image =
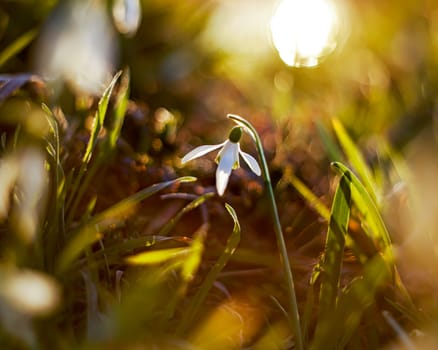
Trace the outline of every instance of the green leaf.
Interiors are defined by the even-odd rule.
[[[240,225],[237,216],[233,208],[229,205],[225,204],[226,208],[233,220],[234,224],[233,231],[227,242],[226,247],[214,265],[208,273],[200,287],[190,303],[184,317],[179,326],[177,333],[179,334],[183,334],[195,319],[201,306],[218,275],[225,266],[236,249],[240,241],[240,232],[241,234]]]
[[[332,316],[336,306],[337,298],[340,282],[340,275],[344,253],[345,239],[347,232],[350,214],[351,200],[351,182],[348,178],[349,174],[345,173],[341,178],[336,191],[331,212],[324,254],[321,264],[321,281],[319,303],[319,311],[318,322],[316,330],[316,337],[327,322],[331,323]]]
[[[82,162],[78,172],[75,176],[75,180],[70,189],[70,193],[66,205],[66,210],[70,211],[67,218],[67,222],[71,221],[75,215],[76,209],[85,192],[88,188],[88,185],[92,177],[96,172],[100,162],[97,162],[89,172],[89,174],[83,184],[82,181],[87,172],[87,168],[90,161],[97,142],[98,135],[101,130],[102,129],[107,111],[109,100],[115,84],[122,73],[120,70],[114,77],[104,92],[98,104],[98,108],[94,116],[90,138],[88,142],[86,150],[82,159]]]
[[[342,152],[331,134],[324,125],[318,118],[316,122],[317,129],[323,143],[330,159],[332,160],[330,161],[340,161],[344,159]]]
[[[346,178],[351,184],[352,191],[351,193],[353,201],[362,216],[362,225],[365,231],[373,241],[375,244],[377,249],[383,253],[388,264],[393,265],[394,262],[390,237],[386,227],[375,202],[365,187],[360,181],[357,176],[344,165],[338,162],[333,162],[332,166],[335,171],[342,176],[346,176]]]
[[[339,297],[336,309],[332,314],[330,322],[325,322],[323,327],[314,338],[312,343],[310,349],[342,349],[346,346],[359,325],[364,312],[374,303],[376,294],[380,286],[389,280],[391,273],[385,261],[380,254],[376,254],[364,267],[363,274],[361,277],[354,279]]]
[[[54,258],[64,236],[64,224],[63,207],[65,192],[65,178],[60,156],[61,151],[59,130],[58,123],[49,107],[42,103],[42,109],[44,112],[50,128],[50,132],[46,137],[46,148],[49,155],[48,161],[52,175],[52,188],[50,192],[52,196],[49,201],[48,215],[46,218],[46,228],[42,238],[44,247],[45,263],[48,270],[52,272],[54,263]]]
[[[92,128],[89,141],[87,145],[87,148],[82,160],[83,163],[87,163],[90,161],[92,154],[97,142],[97,137],[103,126],[107,111],[109,100],[116,82],[121,75],[123,71],[119,71],[114,77],[104,92],[98,104],[98,108],[93,120]]]
[[[179,247],[177,248],[161,249],[143,252],[138,254],[132,255],[126,258],[125,260],[128,264],[133,265],[152,265],[162,263],[170,260],[186,258],[189,255],[190,249],[189,247]]]
[[[311,207],[315,209],[315,210],[321,217],[327,221],[329,221],[330,217],[330,213],[328,209],[324,203],[299,179],[294,175],[290,169],[286,169],[283,176],[284,180],[289,182],[298,191]]]
[[[120,88],[116,97],[114,116],[111,127],[108,133],[107,152],[108,153],[112,152],[115,149],[116,143],[120,135],[121,129],[125,119],[126,111],[128,106],[130,90],[130,75],[128,69],[123,72],[121,79]]]
[[[391,273],[381,255],[377,255],[367,263],[364,268],[363,276],[352,281],[339,298],[338,304],[338,308],[334,316],[335,322],[343,322],[340,341],[338,348],[344,348],[347,344],[351,336],[359,325],[363,314],[375,301],[375,297],[378,290],[384,283],[389,281]]]
[[[200,264],[203,251],[204,251],[204,241],[207,234],[208,229],[209,225],[204,223],[197,231],[194,236],[194,238],[190,246],[190,250],[189,254],[182,264],[182,268],[181,272],[184,282],[186,283],[192,280]]]
[[[4,65],[9,59],[13,57],[26,47],[31,43],[38,33],[38,29],[36,28],[30,30],[22,35],[3,50],[0,54],[0,67]]]
[[[364,185],[373,201],[377,204],[377,198],[376,191],[377,187],[373,179],[372,173],[360,151],[354,143],[339,120],[335,118],[332,121],[334,130],[345,153],[351,166],[356,170]]]
[[[87,247],[100,239],[105,231],[111,227],[114,228],[121,224],[127,216],[134,211],[135,207],[143,200],[163,189],[176,183],[187,182],[191,182],[197,179],[193,177],[182,177],[173,180],[156,184],[142,190],[128,197],[93,217],[79,229],[61,253],[58,262],[58,273],[64,272],[84,250]]]
[[[201,205],[208,199],[214,196],[216,194],[213,192],[209,192],[198,197],[192,201],[188,204],[182,209],[170,220],[164,226],[157,235],[162,236],[167,236],[171,230],[172,230],[182,217],[184,215],[188,212],[195,209]]]

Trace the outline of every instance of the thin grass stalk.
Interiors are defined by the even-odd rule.
[[[263,146],[260,137],[252,124],[242,117],[235,115],[229,114],[226,116],[239,124],[245,127],[252,137],[256,145],[262,167],[262,175],[264,179],[268,194],[271,212],[281,261],[286,281],[289,298],[289,312],[292,313],[291,318],[292,328],[295,335],[296,349],[303,350],[303,345],[300,321],[292,271],[289,261],[287,249],[285,242],[279,217],[267,162],[265,156]]]
[[[234,224],[232,233],[228,239],[224,250],[210,271],[209,271],[202,284],[193,298],[186,311],[184,318],[177,328],[175,333],[180,336],[185,333],[196,317],[202,304],[207,296],[207,294],[213,285],[217,278],[217,277],[226,265],[235,251],[240,241],[241,233],[240,224],[233,208],[229,205],[225,204],[226,208],[233,220]]]
[[[27,32],[22,35],[3,50],[0,53],[0,67],[4,65],[8,60],[14,57],[21,51],[25,48],[34,40],[38,33],[38,28],[33,28]]]

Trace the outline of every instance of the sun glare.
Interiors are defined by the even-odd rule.
[[[271,20],[270,25],[273,43],[279,53],[282,60],[289,66],[314,66],[318,64],[321,58],[331,52],[336,46],[336,39],[338,32],[338,18],[336,10],[333,4],[328,0],[283,0],[277,8]]]

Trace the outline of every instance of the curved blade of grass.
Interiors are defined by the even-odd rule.
[[[351,200],[351,182],[348,178],[349,174],[345,173],[341,178],[337,187],[332,207],[323,258],[320,266],[321,270],[321,281],[319,301],[319,311],[317,327],[315,333],[317,338],[324,327],[326,323],[331,323],[334,310],[335,311],[340,282],[340,273],[341,273],[345,242],[350,214]]]
[[[342,152],[332,136],[322,122],[318,119],[314,122],[316,122],[317,129],[328,155],[332,162],[333,161],[340,161],[344,159]]]
[[[351,165],[357,172],[369,194],[373,201],[377,204],[377,187],[373,179],[373,175],[362,154],[350,137],[341,123],[337,118],[333,118],[332,122],[334,130],[343,149]]]
[[[389,280],[391,273],[385,261],[380,254],[376,254],[364,267],[363,276],[352,281],[339,297],[336,309],[331,318],[331,322],[326,322],[324,327],[314,339],[310,349],[342,349],[346,346],[359,325],[364,312],[372,305],[375,300],[375,295],[379,287]]]
[[[226,208],[233,220],[234,224],[232,233],[227,242],[225,249],[205,278],[202,284],[193,298],[185,314],[184,318],[181,322],[177,330],[177,334],[182,335],[195,319],[198,312],[208,293],[219,274],[225,266],[236,249],[240,241],[240,232],[241,234],[240,225],[237,216],[233,208],[229,205],[225,204]]]
[[[192,243],[192,239],[184,236],[180,237],[163,237],[155,235],[147,236],[135,238],[120,242],[117,242],[110,245],[106,245],[104,250],[100,250],[94,251],[89,254],[94,260],[96,264],[99,264],[106,259],[108,262],[116,264],[125,258],[128,254],[132,254],[134,250],[143,249],[147,247],[151,247],[160,243],[171,241],[186,244]],[[85,259],[80,259],[74,264],[74,268],[80,268],[85,263]]]
[[[116,99],[115,108],[112,123],[108,128],[107,135],[99,152],[91,167],[87,170],[72,206],[68,220],[72,219],[76,210],[77,205],[90,185],[91,181],[95,176],[97,172],[101,167],[103,162],[112,154],[114,150],[121,131],[124,120],[129,99],[129,70],[124,70],[122,76],[119,90]],[[113,89],[118,76],[116,75],[107,90]],[[103,109],[100,113],[104,116],[107,114]],[[101,116],[102,122],[101,129],[105,118]],[[99,109],[95,117],[95,122],[99,113]],[[109,94],[107,99],[111,96],[111,91],[108,91]],[[108,102],[107,100],[106,104],[105,108],[107,108]],[[91,146],[89,142],[87,146]],[[102,102],[105,93],[101,100]],[[98,126],[99,122],[95,124]]]
[[[119,90],[116,96],[116,101],[110,125],[107,129],[107,136],[103,142],[96,157],[91,166],[84,175],[84,179],[82,182],[75,199],[75,203],[72,207],[72,212],[74,212],[76,208],[76,204],[83,196],[97,172],[105,161],[113,153],[123,125],[129,99],[129,70],[126,70],[121,77],[121,81]],[[103,125],[105,117],[108,113],[103,111],[100,113],[98,109],[94,122],[99,119],[96,119],[98,114],[103,114],[102,121],[101,120],[102,125],[96,124],[100,129],[93,128],[92,135],[96,129],[98,134]],[[116,75],[107,90],[115,83],[118,76]],[[105,108],[107,108],[108,102],[107,100]],[[109,99],[111,92],[110,90],[108,98]],[[102,102],[105,93],[101,100]],[[90,141],[87,145],[90,146]]]
[[[203,249],[203,241],[209,226],[205,223],[195,234],[193,239],[189,247],[181,247],[165,249],[158,249],[139,253],[134,255],[128,256],[125,260],[128,264],[135,265],[152,265],[162,263],[172,259],[183,259],[181,263],[183,280],[187,281],[191,280],[200,263],[200,259]]]
[[[97,142],[97,137],[99,133],[103,126],[107,111],[109,100],[115,85],[122,73],[120,70],[114,77],[104,92],[98,104],[98,108],[94,118],[91,132],[89,141],[87,145],[87,148],[82,160],[83,163],[87,163],[90,161],[92,154]]]
[[[171,230],[172,230],[182,217],[185,214],[190,211],[195,209],[201,205],[208,199],[215,195],[215,193],[211,192],[205,194],[198,197],[185,206],[169,221],[164,226],[157,235],[162,236],[167,236]]]
[[[302,196],[308,203],[324,220],[329,221],[330,217],[330,212],[324,203],[316,196],[313,193],[303,182],[294,175],[290,169],[286,169],[285,174],[284,172],[283,178],[291,184]]]
[[[46,116],[49,126],[50,133],[46,137],[46,151],[51,156],[47,158],[50,167],[51,175],[51,184],[52,188],[50,192],[51,198],[49,202],[49,207],[46,216],[46,227],[43,234],[45,263],[46,269],[53,272],[55,261],[55,257],[60,248],[63,244],[65,237],[64,205],[66,193],[66,189],[72,178],[66,178],[61,160],[61,139],[58,122],[51,109],[47,105],[42,104],[42,109]]]
[[[362,216],[362,227],[364,228],[364,232],[371,238],[385,260],[390,271],[392,271],[393,282],[399,289],[404,298],[406,303],[413,306],[413,302],[396,269],[390,236],[382,217],[375,204],[366,190],[364,186],[354,174],[344,165],[338,162],[333,162],[332,167],[340,174],[350,174],[349,179],[351,182],[352,194],[352,200]]]
[[[303,343],[306,349],[309,341],[309,336],[310,326],[312,322],[314,313],[315,302],[316,298],[315,293],[316,295],[316,282],[319,278],[321,271],[320,264],[316,264],[312,270],[310,278],[309,285],[307,289],[305,307],[304,305],[302,320]]]
[[[172,259],[177,259],[186,258],[190,251],[190,247],[179,247],[177,248],[161,249],[149,251],[144,252],[127,257],[125,260],[128,264],[133,265],[153,265],[162,263],[168,261]]]
[[[209,223],[204,223],[195,233],[193,241],[191,242],[189,255],[183,263],[181,273],[183,278],[184,284],[182,288],[185,290],[187,283],[192,280],[200,264],[203,251],[204,251],[204,241],[208,231],[209,227]]]
[[[170,319],[173,316],[179,299],[184,296],[189,283],[193,278],[200,264],[202,255],[204,248],[204,242],[209,226],[206,222],[195,232],[194,237],[189,247],[155,250],[134,255],[126,259],[127,262],[134,265],[147,265],[167,263],[159,267],[161,271],[169,271],[179,269],[182,281],[175,287],[174,291],[163,308],[163,312],[167,314]]]
[[[376,293],[380,286],[390,279],[391,273],[382,256],[377,255],[367,263],[364,268],[364,272],[362,278],[355,279],[348,287],[339,298],[337,311],[336,311],[333,324],[340,325],[343,319],[344,326],[340,334],[342,334],[338,348],[345,348],[349,340],[359,325],[363,313],[374,303]],[[337,329],[340,330],[339,325]]]
[[[176,183],[187,182],[191,182],[196,180],[196,178],[187,176],[173,180],[156,184],[142,190],[128,197],[93,217],[80,228],[61,253],[58,262],[58,272],[60,273],[66,270],[71,264],[83,251],[87,247],[101,238],[104,231],[111,227],[117,227],[135,208],[139,202],[147,198],[161,190]]]
[[[104,92],[98,104],[98,108],[94,117],[90,136],[84,156],[83,155],[81,166],[70,191],[69,197],[65,206],[70,210],[68,221],[73,217],[77,206],[85,190],[85,187],[80,185],[87,170],[88,163],[90,162],[93,152],[97,143],[98,134],[102,129],[107,111],[109,100],[116,82],[122,73],[120,70],[114,77]]]
[[[129,100],[130,88],[130,76],[129,69],[126,69],[121,77],[120,88],[116,97],[115,109],[112,124],[108,133],[108,139],[106,148],[106,154],[111,153],[115,149],[116,143],[120,135],[121,129],[124,122]]]
[[[0,67],[4,65],[9,59],[13,57],[31,43],[38,33],[38,28],[33,28],[27,32],[22,35],[3,50],[0,54]]]
[[[367,234],[369,234],[378,249],[384,253],[388,263],[393,264],[393,257],[390,237],[382,218],[376,206],[375,202],[370,195],[365,187],[360,181],[357,176],[344,165],[338,162],[334,162],[332,165],[336,172],[342,176],[347,175],[352,187],[352,200],[363,217],[364,229]]]

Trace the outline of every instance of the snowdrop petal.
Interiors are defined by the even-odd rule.
[[[216,173],[216,185],[218,193],[221,197],[223,195],[227,186],[230,175],[234,165],[238,159],[237,157],[238,151],[238,144],[227,141],[224,146],[222,150],[220,159],[218,167]]]
[[[183,164],[189,161],[202,156],[208,153],[221,147],[226,143],[224,141],[224,143],[213,145],[203,145],[198,147],[194,149],[188,153],[181,159],[181,163]]]
[[[239,153],[242,157],[251,170],[257,175],[260,176],[261,174],[261,170],[259,165],[256,159],[252,156],[251,155],[240,150]]]

